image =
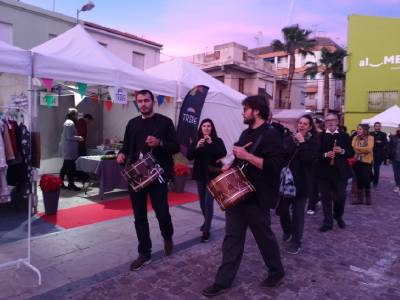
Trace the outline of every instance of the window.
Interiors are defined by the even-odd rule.
[[[243,61],[247,61],[247,53],[245,52],[244,51],[242,57]]]
[[[239,78],[239,87],[238,91],[241,93],[244,93],[244,87],[245,79],[241,78]]]
[[[215,51],[214,53],[214,57],[216,60],[220,59],[220,51]]]
[[[12,38],[13,40],[12,33],[12,24],[0,22],[0,41],[7,42],[5,43],[11,44],[13,43]]]
[[[392,106],[397,104],[398,106],[400,103],[400,91],[369,91],[368,94],[368,110],[371,111],[381,111],[386,109]]]
[[[267,62],[274,63],[274,57],[269,57],[267,58],[262,59]]]
[[[216,76],[215,78],[223,83],[224,83],[224,76]]]
[[[142,70],[144,70],[144,65],[145,55],[142,53],[137,52],[133,51],[132,54],[132,64],[133,66],[138,68]]]

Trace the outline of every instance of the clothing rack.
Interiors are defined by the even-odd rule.
[[[20,268],[21,264],[25,265],[36,273],[38,277],[38,285],[40,286],[42,282],[42,278],[41,273],[39,269],[32,265],[31,260],[31,233],[32,211],[33,213],[32,204],[37,198],[37,170],[33,169],[31,176],[31,186],[30,191],[28,197],[28,226],[27,249],[27,256],[13,260],[0,264],[0,269],[14,267]],[[29,85],[28,89],[29,93],[28,102],[28,112],[30,119],[30,124],[29,129],[31,133],[33,126],[33,109],[32,105],[36,99],[36,91],[32,89],[32,82],[31,77],[28,78]],[[0,106],[0,108],[13,109],[19,109],[26,112],[22,107],[17,107],[20,106],[15,104],[11,104],[6,106]]]

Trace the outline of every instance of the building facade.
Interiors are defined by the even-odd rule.
[[[247,47],[234,42],[214,46],[214,51],[210,52],[197,54],[187,58],[191,62],[199,66],[204,71],[234,89],[246,95],[252,95],[257,94],[264,95],[271,99],[273,98],[274,84],[274,74],[272,64],[259,58],[249,51]]]
[[[291,107],[296,109],[303,108],[311,110],[315,112],[322,112],[324,103],[323,86],[323,75],[319,73],[314,77],[304,77],[305,65],[308,62],[314,62],[320,65],[321,49],[325,47],[331,51],[342,48],[330,39],[325,37],[315,37],[316,44],[312,51],[314,55],[309,54],[304,56],[299,53],[295,53],[295,71],[292,84],[291,99]],[[273,101],[275,108],[281,108],[285,98],[288,98],[287,79],[289,71],[290,59],[287,53],[282,51],[275,51],[272,46],[267,46],[249,50],[258,57],[272,64],[272,68],[276,75],[276,82]],[[330,77],[329,105],[329,109],[341,113],[344,99],[344,84],[343,80],[331,78]]]
[[[400,42],[398,38],[400,35],[400,18],[390,18],[356,15],[349,16],[348,45],[349,56],[347,65],[346,84],[345,123],[347,127],[353,129],[364,119],[370,118],[395,104],[400,105]]]

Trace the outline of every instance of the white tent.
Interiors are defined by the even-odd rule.
[[[246,96],[236,91],[204,72],[194,65],[180,58],[179,58],[158,65],[146,70],[147,73],[162,78],[176,81],[178,85],[177,98],[182,99],[195,85],[206,85],[209,89],[201,115],[201,119],[207,118],[211,118],[215,124],[218,134],[223,140],[229,153],[231,153],[233,145],[238,139],[241,132],[245,127],[243,123],[241,102]]]
[[[381,123],[383,127],[396,128],[399,126],[400,122],[400,107],[396,105],[391,106],[391,107],[369,119],[363,119],[361,123],[364,124],[368,124],[372,127],[375,122],[379,122]]]
[[[33,73],[35,77],[78,82],[97,85],[112,86],[122,87],[135,90],[142,89],[148,89],[158,94],[172,96],[176,94],[176,83],[164,80],[151,76],[121,60],[101,45],[88,33],[83,29],[81,25],[76,25],[75,27],[52,39],[38,46],[31,49],[33,56]]]
[[[272,120],[279,123],[293,131],[297,130],[296,129],[297,124],[297,120],[302,116],[308,113],[305,109],[281,109],[283,110],[279,110],[273,111],[273,115]]]
[[[31,75],[31,57],[30,52],[10,45],[4,42],[0,41],[0,72],[10,73],[14,74],[27,75],[27,76]]]

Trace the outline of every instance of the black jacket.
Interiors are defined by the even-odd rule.
[[[199,181],[208,182],[216,177],[220,172],[216,171],[222,167],[222,163],[216,161],[226,156],[227,152],[225,146],[221,138],[216,138],[209,144],[205,142],[204,147],[196,148],[198,140],[197,138],[190,146],[188,150],[187,157],[190,160],[194,160],[193,171],[193,179]]]
[[[313,136],[305,141],[306,142],[297,145],[291,135],[284,140],[285,162],[286,166],[291,159],[289,167],[293,175],[296,189],[296,196],[301,197],[305,197],[309,196],[311,181],[312,172],[311,172],[318,157],[319,149],[319,145],[316,136]]]
[[[127,156],[127,163],[132,163],[138,160],[140,152],[145,153],[149,152],[151,150],[145,143],[145,141],[150,134],[160,139],[162,145],[157,147],[152,150],[152,153],[157,161],[164,170],[164,178],[168,180],[173,177],[173,159],[172,155],[179,152],[179,145],[174,127],[171,119],[165,116],[156,113],[151,118],[143,119],[141,115],[132,119],[127,124],[124,137],[123,147],[120,152]]]
[[[318,173],[319,178],[330,179],[334,179],[338,177],[342,180],[346,180],[352,176],[352,173],[347,159],[354,156],[354,151],[352,147],[349,135],[345,133],[341,132],[333,134],[323,132],[321,136],[319,152]],[[344,149],[344,154],[336,154],[333,167],[330,165],[331,159],[323,156],[327,152],[332,151],[335,139],[336,141],[336,145]]]
[[[384,160],[382,159],[386,159],[387,155],[387,150],[388,142],[386,133],[382,132],[378,132],[378,133],[374,131],[375,132],[371,132],[371,136],[375,137],[374,138],[374,146],[373,151],[374,159],[378,158]]]
[[[280,172],[284,164],[283,149],[283,141],[281,136],[277,130],[266,123],[255,129],[249,128],[243,131],[236,145],[243,146],[250,142],[255,143],[260,135],[262,136],[259,144],[253,152],[255,156],[263,158],[263,169],[261,170],[249,163],[243,170],[248,180],[252,183],[256,190],[255,196],[252,197],[255,199],[263,209],[271,208],[275,207],[279,197],[279,192]],[[235,160],[234,165],[240,164],[240,160]]]
[[[400,137],[396,135],[392,135],[390,139],[389,147],[388,156],[390,160],[395,160],[396,156],[396,149],[399,142],[400,144]]]

